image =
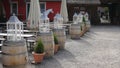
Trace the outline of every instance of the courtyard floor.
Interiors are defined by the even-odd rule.
[[[118,26],[93,26],[90,30],[90,31],[86,33],[83,37],[80,38],[82,39],[77,40],[73,40],[68,36],[67,35],[67,40],[65,45],[65,49],[60,51],[51,58],[45,59],[44,60],[41,64],[36,64],[36,65],[28,63],[27,66],[27,68],[120,68],[120,27]],[[0,68],[3,68],[1,62],[0,60]]]

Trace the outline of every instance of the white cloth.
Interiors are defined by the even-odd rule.
[[[29,13],[27,25],[28,28],[38,28],[40,23],[41,12],[40,9],[39,0],[31,0],[30,4],[30,8]]]
[[[66,0],[62,0],[60,13],[61,14],[63,18],[63,22],[68,22],[68,16],[67,5]]]

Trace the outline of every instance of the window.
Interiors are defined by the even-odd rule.
[[[12,2],[11,5],[11,11],[12,15],[14,12],[17,16],[18,12],[18,6],[17,2]]]
[[[110,23],[109,10],[109,8],[107,7],[98,7],[98,13],[101,23]]]
[[[46,10],[45,7],[45,3],[40,3],[41,13],[42,13]]]
[[[30,3],[27,3],[26,6],[26,17],[28,17],[30,7]]]
[[[46,9],[46,3],[44,2],[40,2],[40,8],[42,14]],[[30,6],[30,2],[27,2],[26,7],[26,13],[27,15],[26,16],[28,17]]]

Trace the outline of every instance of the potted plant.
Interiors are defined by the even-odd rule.
[[[54,34],[54,42],[55,44],[54,49],[54,53],[58,53],[57,52],[59,48],[57,36]]]
[[[41,40],[42,39],[38,40],[38,41],[34,49],[34,52],[32,52],[34,59],[33,63],[38,63],[42,62],[43,59],[45,54],[44,50],[44,46]]]
[[[84,15],[83,17],[83,22],[86,27],[86,21]]]
[[[83,18],[83,22],[84,24],[83,33],[85,33],[87,28],[86,27],[86,21],[84,15]]]

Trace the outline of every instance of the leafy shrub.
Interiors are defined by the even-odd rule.
[[[44,51],[44,46],[41,40],[42,39],[38,40],[37,44],[34,49],[34,52],[37,53],[43,53]]]
[[[58,44],[58,40],[56,35],[54,33],[54,43],[57,44]]]

